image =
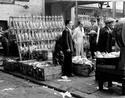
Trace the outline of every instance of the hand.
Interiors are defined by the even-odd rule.
[[[67,49],[67,52],[71,52],[71,50],[69,49]]]
[[[74,41],[75,45],[77,42],[75,39]]]

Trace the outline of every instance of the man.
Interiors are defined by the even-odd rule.
[[[85,35],[82,21],[79,21],[78,24],[78,28],[77,26],[74,30],[73,36],[73,40],[75,44],[76,56],[84,56],[84,49],[83,51],[84,47],[83,45],[85,40]]]
[[[109,18],[105,20],[105,28],[104,26],[101,30],[100,28],[100,33],[98,41],[98,51],[103,52],[111,52],[112,50],[112,34],[114,23],[114,19],[113,18]]]
[[[64,55],[64,60],[63,67],[62,72],[63,70],[63,75],[70,76],[72,76],[72,59],[73,47],[72,32],[72,25],[73,27],[72,22],[73,21],[67,20],[65,22],[66,27],[62,34],[62,48]]]
[[[60,36],[57,36],[55,45],[53,53],[53,62],[55,65],[59,65],[63,66],[64,56],[62,50],[62,35],[58,35]]]
[[[95,25],[96,21],[93,17],[90,21],[91,23],[89,35],[90,49],[91,55],[93,60],[95,55],[94,56],[94,52],[95,52],[97,47],[96,46],[96,41],[97,35],[98,27],[99,26]]]
[[[9,56],[9,42],[5,34],[5,32],[4,34],[1,26],[0,29],[0,40],[2,44],[3,50],[5,56]]]

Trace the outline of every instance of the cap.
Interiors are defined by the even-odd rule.
[[[108,18],[104,21],[107,25],[107,23],[111,23],[115,21],[116,20],[112,18]]]
[[[96,22],[96,19],[95,18],[91,18],[90,21],[92,22]]]
[[[96,31],[95,30],[91,30],[88,34],[96,34]]]

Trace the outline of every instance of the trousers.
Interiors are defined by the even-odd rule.
[[[72,73],[72,53],[70,52],[65,52],[64,55],[64,61],[62,69],[63,75],[70,76]]]

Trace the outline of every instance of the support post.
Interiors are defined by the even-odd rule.
[[[77,0],[75,2],[75,26],[77,26],[78,20],[78,4]]]
[[[116,16],[116,1],[113,1],[112,5],[113,3],[113,18],[117,17]]]
[[[123,17],[125,17],[125,0],[123,3]]]
[[[42,15],[45,15],[45,0],[42,0],[42,5],[41,3],[42,7],[41,11]]]

